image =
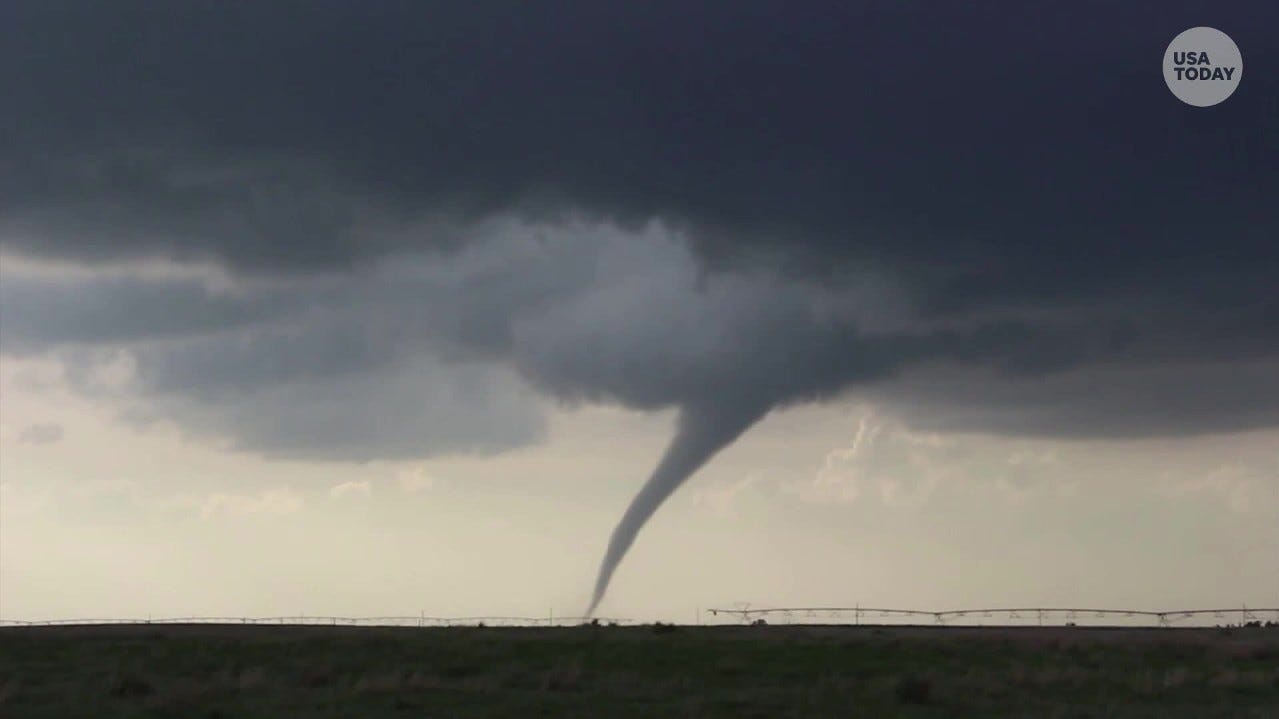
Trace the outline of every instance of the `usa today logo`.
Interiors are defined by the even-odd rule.
[[[1214,28],[1206,27],[1195,27],[1182,32],[1173,39],[1164,54],[1163,73],[1166,83],[1173,94],[1185,103],[1199,107],[1213,106],[1227,99],[1239,85],[1243,70],[1242,58],[1238,47],[1228,35]]]

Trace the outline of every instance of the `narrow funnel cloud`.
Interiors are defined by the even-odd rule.
[[[731,403],[725,406],[685,406],[680,413],[676,433],[669,447],[649,479],[632,501],[613,533],[599,571],[592,600],[586,616],[592,616],[605,593],[615,571],[641,529],[662,503],[694,473],[719,451],[730,444],[769,410],[764,404],[744,406]]]

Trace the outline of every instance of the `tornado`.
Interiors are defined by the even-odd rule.
[[[585,617],[591,617],[605,594],[614,573],[642,528],[664,501],[691,476],[719,451],[733,442],[768,411],[767,405],[744,405],[738,401],[721,405],[686,405],[681,409],[675,434],[665,453],[647,481],[631,502],[612,534],[598,573],[593,596]]]

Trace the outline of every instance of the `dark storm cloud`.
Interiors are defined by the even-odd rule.
[[[922,424],[1072,434],[1210,431],[1276,423],[1263,370],[1278,351],[1278,176],[1279,12],[1273,3],[1123,5],[1084,3],[979,8],[895,3],[742,3],[111,3],[7,2],[0,9],[0,91],[10,125],[0,137],[0,242],[8,254],[100,265],[152,258],[225,267],[235,292],[199,281],[118,276],[53,278],[8,271],[1,284],[5,352],[55,351],[94,364],[82,346],[126,346],[134,361],[133,400],[256,449],[322,447],[332,455],[411,452],[413,412],[438,396],[374,393],[409,429],[386,448],[360,433],[370,425],[358,411],[322,425],[383,373],[437,386],[469,364],[512,370],[553,397],[650,407],[704,407],[732,396],[758,409],[828,397],[854,386],[919,410]],[[1247,71],[1236,95],[1213,109],[1188,108],[1170,95],[1158,71],[1165,44],[1182,29],[1214,24],[1240,44]],[[494,399],[491,437],[466,420],[491,449],[537,437],[536,413],[517,401],[510,432]],[[327,395],[301,411],[267,408],[273,387],[303,387]],[[1178,402],[1140,401],[1169,389],[1168,364],[1199,389]],[[428,450],[469,446],[459,435]]]
[[[459,453],[489,454],[542,441],[547,431],[543,405],[510,372],[489,364],[444,364],[428,355],[385,365],[374,365],[321,378],[310,372],[272,383],[214,387],[197,382],[177,388],[162,387],[146,369],[140,370],[137,391],[122,402],[127,418],[139,423],[176,419],[184,430],[197,436],[228,441],[233,448],[272,457],[335,461],[405,460]],[[304,355],[289,355],[288,361],[299,364]]]
[[[542,408],[510,370],[547,395],[569,401],[614,402],[637,408],[743,406],[756,418],[768,408],[833,397],[848,388],[902,409],[917,424],[935,428],[1074,435],[1180,434],[1274,424],[1279,418],[1265,371],[1276,355],[1258,340],[1233,363],[1220,359],[1220,350],[1188,346],[1186,329],[1168,339],[1173,320],[1139,304],[1124,314],[1112,308],[971,315],[952,323],[919,316],[905,288],[875,273],[838,286],[806,282],[756,269],[704,273],[682,239],[657,225],[639,233],[587,224],[546,233],[542,228],[498,223],[456,253],[396,259],[342,275],[236,282],[224,277],[29,273],[11,270],[0,276],[0,339],[6,352],[51,353],[62,361],[74,386],[116,405],[135,420],[173,419],[196,434],[225,438],[242,448],[267,454],[336,459],[407,457],[462,451],[494,451],[533,441],[543,432]],[[1232,325],[1220,316],[1213,329],[1228,348],[1244,349],[1255,319],[1244,315]],[[1158,367],[1174,363],[1176,377]]]
[[[887,263],[916,262],[936,308],[1105,290],[1135,281],[1160,286],[1192,273],[1274,262],[1275,213],[1264,210],[1279,190],[1275,175],[1276,11],[1274,3],[1161,3],[1158,8],[1107,3],[972,7],[851,3],[747,3],[420,3],[6,3],[0,69],[14,131],[6,135],[2,209],[16,229],[4,239],[28,251],[90,257],[118,254],[203,255],[246,266],[322,266],[390,250],[396,243],[360,233],[362,222],[397,222],[431,211],[464,218],[509,211],[579,210],[622,220],[664,219],[694,226],[693,239],[713,256],[735,256],[749,245],[828,264],[835,255]],[[1204,21],[1228,31],[1242,48],[1249,73],[1231,101],[1206,112],[1178,105],[1158,78],[1158,62],[1170,37]],[[431,245],[434,233],[416,233],[402,242]]]
[[[863,397],[884,402],[915,428],[939,431],[969,431],[976,429],[1011,435],[1107,438],[1125,438],[1195,435],[1206,431],[1227,432],[1279,425],[1279,357],[1273,356],[1244,361],[1156,363],[1101,363],[1077,366],[1057,373],[1009,376],[977,368],[916,371],[864,390]]]
[[[290,298],[266,294],[249,299],[215,291],[190,279],[170,277],[141,281],[135,275],[93,276],[5,270],[0,271],[0,319],[4,323],[0,335],[0,350],[17,355],[42,351],[51,346],[133,341],[187,334],[195,335],[249,324],[280,314],[290,303]]]
[[[15,147],[0,179],[6,191],[0,228],[4,241],[33,254],[93,261],[150,256],[181,260],[218,260],[263,270],[314,270],[349,262],[361,253],[375,251],[384,243],[380,225],[389,221],[386,211],[356,188],[338,187],[322,166],[271,156],[250,161],[216,157],[208,147],[198,153],[170,145],[151,146],[144,137],[123,147],[108,144],[78,152],[34,143]]]

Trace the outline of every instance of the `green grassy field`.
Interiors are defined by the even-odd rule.
[[[67,717],[725,717],[1279,717],[1279,629],[1183,629],[803,627],[350,628],[302,626],[136,625],[124,626],[0,628],[0,715],[9,719]]]

